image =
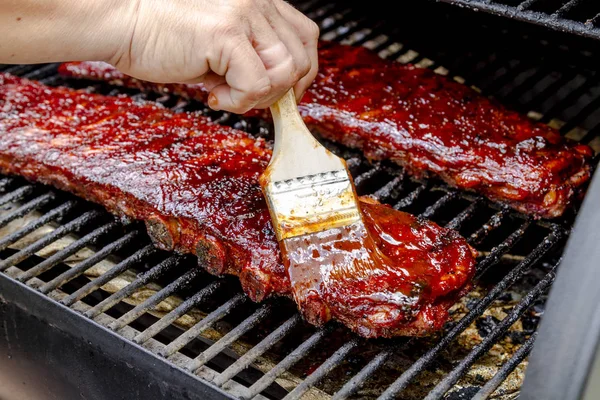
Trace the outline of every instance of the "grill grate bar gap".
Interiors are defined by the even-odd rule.
[[[493,248],[491,252],[480,262],[478,264],[475,279],[479,279],[490,267],[498,263],[501,256],[507,253],[524,235],[531,224],[532,223],[528,220],[523,223],[501,243]]]
[[[135,280],[120,290],[114,293],[98,304],[87,311],[86,311],[84,315],[89,318],[94,318],[99,314],[104,312],[125,298],[130,296],[138,289],[142,287],[151,281],[161,276],[181,264],[182,257],[178,255],[173,255],[160,263],[141,275]]]
[[[510,312],[484,339],[482,342],[475,346],[467,356],[447,375],[444,378],[428,395],[425,400],[440,400],[444,395],[463,375],[470,366],[484,353],[489,350],[498,339],[505,334],[508,330],[518,319],[533,303],[538,298],[548,289],[554,280],[556,264],[552,269]]]
[[[558,18],[562,17],[567,14],[576,7],[582,3],[583,3],[583,0],[570,0],[553,13],[552,12],[551,17]]]
[[[133,339],[136,343],[140,344],[144,343],[151,338],[155,336],[170,325],[175,321],[215,292],[219,288],[224,284],[224,280],[218,280],[211,283],[197,292],[190,298],[181,303],[179,306],[147,329],[139,334]]]
[[[115,252],[119,250],[129,243],[138,235],[138,231],[133,231],[104,247],[100,250],[94,253],[94,255],[85,260],[61,274],[39,288],[40,292],[46,294],[67,282],[79,276],[96,264]]]
[[[4,227],[9,223],[17,219],[22,217],[31,212],[47,204],[52,201],[55,197],[54,193],[46,193],[28,202],[9,213],[0,218],[0,227]]]
[[[131,310],[110,324],[109,328],[113,330],[118,330],[127,325],[138,318],[143,314],[177,291],[183,286],[191,281],[196,277],[203,273],[197,268],[193,268],[172,282],[140,304],[136,306]]]
[[[247,298],[243,293],[239,293],[213,311],[193,326],[164,348],[159,350],[159,354],[165,358],[170,356],[184,347],[216,322],[220,320],[233,311],[233,309],[247,300]]]
[[[85,285],[70,295],[60,301],[63,305],[70,306],[77,301],[90,294],[90,293],[104,285],[147,257],[156,253],[156,249],[151,245],[147,245],[147,246],[139,250],[116,265],[104,274]]]
[[[289,354],[273,368],[264,375],[248,389],[248,396],[244,397],[247,399],[252,399],[264,390],[276,380],[280,375],[288,370],[297,362],[308,354],[325,336],[328,331],[330,325],[326,325],[325,327],[318,330]]]
[[[343,386],[332,398],[332,400],[343,400],[354,394],[380,367],[382,367],[387,360],[394,352],[392,349],[386,349],[377,354],[374,358]]]
[[[507,378],[515,369],[530,353],[537,337],[537,332],[534,332],[526,342],[518,349],[510,360],[502,366],[494,376],[491,378],[471,400],[487,400],[493,393]]]
[[[483,198],[479,197],[472,202],[462,211],[447,224],[446,223],[446,228],[452,229],[457,231],[461,229],[462,224],[472,217],[474,212],[483,202]]]
[[[414,363],[395,381],[390,385],[380,398],[380,400],[394,398],[395,395],[401,391],[421,372],[437,357],[440,352],[444,349],[478,317],[483,314],[486,308],[508,288],[524,275],[531,266],[548,252],[558,242],[562,235],[560,232],[551,232],[533,251],[514,268],[480,300],[476,304],[439,342]]]
[[[510,213],[510,209],[506,208],[503,208],[490,217],[491,218],[476,231],[469,236],[468,241],[471,245],[478,245],[488,236],[490,232],[496,229],[501,226],[504,220]]]
[[[340,347],[337,351],[324,362],[292,391],[283,400],[295,400],[300,399],[305,392],[312,386],[316,385],[318,383],[331,371],[342,363],[347,355],[356,347],[358,346],[360,339],[355,338]]]
[[[70,244],[66,247],[32,268],[18,275],[16,279],[21,282],[24,282],[45,272],[83,248],[96,242],[100,237],[114,229],[119,225],[115,222],[111,222],[98,228],[86,235]]]
[[[195,358],[187,365],[187,369],[193,372],[205,364],[216,356],[232,343],[245,333],[254,328],[272,312],[272,304],[263,304],[261,307],[212,345]]]
[[[393,207],[394,209],[399,210],[408,207],[414,203],[418,198],[428,187],[428,182],[418,185],[413,191],[403,198],[396,203]]]
[[[24,260],[53,242],[66,235],[77,231],[82,228],[96,218],[100,217],[102,214],[95,210],[84,213],[79,217],[60,227],[6,259],[0,262],[0,272]]]
[[[0,239],[0,250],[4,250],[9,246],[36,230],[52,221],[59,219],[74,208],[77,203],[74,201],[69,201],[53,209],[34,221],[31,222],[24,227]]]
[[[9,203],[14,202],[21,200],[33,192],[34,188],[32,185],[25,185],[27,186],[22,186],[9,193],[6,194],[0,197],[0,206],[3,206]]]
[[[595,76],[591,79],[584,80],[580,85],[573,89],[570,93],[558,100],[548,111],[547,110],[539,121],[543,123],[547,123],[558,116],[565,108],[569,107],[575,103],[580,97],[588,91],[591,86],[596,86],[598,83],[598,78],[599,77]]]
[[[260,342],[245,354],[237,360],[219,375],[218,375],[214,381],[215,384],[220,387],[240,372],[246,368],[260,356],[263,354],[300,324],[302,320],[299,314],[296,313],[267,336]]]
[[[424,212],[420,214],[420,217],[430,219],[444,206],[457,197],[457,193],[453,191],[450,191],[437,200],[435,203],[430,206],[428,206]]]

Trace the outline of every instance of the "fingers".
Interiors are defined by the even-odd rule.
[[[250,110],[263,98],[269,94],[271,90],[270,80],[265,66],[252,46],[249,40],[240,37],[236,45],[226,44],[221,51],[225,52],[213,62],[209,61],[210,69],[219,73],[222,68],[217,62],[223,59],[229,60],[226,64],[225,83],[220,83],[216,78],[211,82],[217,85],[212,88],[209,96],[208,105],[215,110],[224,110],[241,114]]]
[[[276,0],[262,3],[261,13],[247,20],[246,29],[241,29],[239,35],[227,38],[227,42],[215,45],[219,50],[214,58],[208,62],[212,72],[200,78],[210,92],[208,104],[212,109],[243,113],[253,108],[265,108],[270,106],[284,94],[293,86],[298,100],[315,78],[318,66],[317,44],[319,32],[318,27],[312,21],[283,1]]]
[[[306,75],[298,81],[294,88],[298,101],[317,75],[318,69],[318,41],[320,32],[318,25],[304,15],[293,7],[284,1],[276,1],[275,4],[279,12],[288,23],[294,28],[298,38],[302,43],[310,61],[310,68]]]
[[[288,48],[266,18],[256,17],[252,22],[251,39],[256,52],[264,65],[271,84],[271,91],[256,104],[255,108],[262,108],[267,107],[273,103],[300,79],[296,78],[297,70],[296,60]]]
[[[311,60],[303,44],[294,28],[282,17],[275,7],[273,7],[274,14],[267,18],[270,26],[274,35],[277,39],[276,48],[280,51],[268,55],[268,57],[263,57],[264,52],[258,51],[259,56],[265,62],[272,86],[272,90],[269,96],[257,104],[256,108],[262,108],[267,107],[282,96],[311,70]]]

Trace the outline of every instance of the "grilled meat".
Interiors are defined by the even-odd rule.
[[[554,129],[509,110],[465,86],[425,69],[384,60],[366,49],[322,41],[319,51],[320,69],[317,78],[305,95],[299,107],[307,125],[325,138],[362,150],[367,157],[374,160],[391,160],[417,176],[434,174],[456,188],[478,192],[495,201],[505,203],[520,211],[547,218],[558,217],[575,200],[590,177],[591,148],[565,139]],[[206,100],[207,93],[202,85],[160,85],[141,81],[125,76],[106,63],[65,63],[60,70],[65,75],[83,78],[102,79],[122,86],[173,93],[202,101]],[[264,113],[253,111],[252,115],[264,117]]]
[[[358,271],[351,258],[331,265],[322,262],[326,254],[304,254],[307,265],[323,266],[327,271],[314,267],[302,277],[295,275],[293,284],[284,265],[258,181],[271,156],[270,144],[233,129],[217,125],[195,113],[173,113],[157,104],[120,97],[109,97],[63,88],[50,88],[39,83],[0,73],[0,171],[58,187],[100,204],[116,215],[145,221],[150,235],[158,247],[179,252],[197,254],[200,265],[215,275],[230,274],[239,276],[244,291],[256,302],[272,295],[290,296],[297,293],[308,293],[300,288],[306,277],[324,282],[316,288],[320,307],[299,302],[300,311],[313,323],[322,324],[333,317],[365,337],[426,334],[441,327],[448,315],[447,310],[466,289],[474,271],[474,251],[458,233],[365,198],[360,200],[365,223],[384,261]],[[344,247],[362,251],[351,238],[325,238],[314,245],[321,251],[335,252]],[[310,318],[315,313],[323,317]]]

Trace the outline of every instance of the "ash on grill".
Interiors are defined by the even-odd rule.
[[[0,259],[0,270],[139,344],[237,396],[245,398],[327,399],[400,397],[404,399],[516,398],[523,379],[527,355],[534,342],[536,327],[574,215],[555,222],[535,221],[470,194],[457,192],[434,180],[418,180],[405,176],[397,167],[385,164],[369,165],[360,155],[327,142],[327,146],[347,159],[360,194],[373,194],[382,201],[460,231],[481,254],[475,288],[452,309],[452,318],[442,333],[430,338],[400,338],[392,340],[362,340],[334,323],[320,330],[302,323],[291,301],[276,298],[258,305],[246,300],[235,279],[217,279],[194,267],[194,260],[153,249],[142,226],[134,222],[123,224],[92,205],[48,188],[28,184],[17,178],[0,179]],[[600,93],[596,72],[548,69],[552,63],[539,64],[539,59],[513,62],[502,52],[489,60],[480,54],[461,54],[459,45],[443,46],[448,52],[435,52],[424,43],[399,43],[396,38],[415,37],[348,7],[313,0],[299,5],[302,10],[322,25],[323,38],[368,46],[391,59],[418,64],[443,74],[456,73],[455,79],[478,84],[485,93],[492,94],[533,117],[556,125],[564,134],[600,149],[600,119],[597,115]],[[8,71],[47,83],[83,87],[106,94],[125,94],[157,101],[177,110],[203,110],[215,119],[264,137],[270,130],[261,123],[210,111],[200,105],[167,95],[161,96],[82,82],[61,80],[53,65],[8,67]],[[397,25],[412,29],[409,15]],[[431,51],[431,59],[413,49]]]

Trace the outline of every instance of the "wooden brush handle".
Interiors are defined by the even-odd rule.
[[[272,169],[271,180],[282,180],[290,178],[346,168],[344,161],[330,152],[315,139],[304,123],[298,109],[293,90],[291,88],[283,97],[270,107],[275,127],[275,144],[270,165]]]

